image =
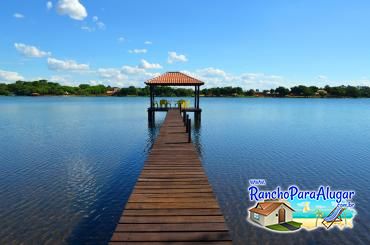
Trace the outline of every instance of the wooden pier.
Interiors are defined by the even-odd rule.
[[[109,244],[232,244],[231,239],[223,216],[203,168],[197,151],[192,143],[188,143],[188,137],[179,109],[169,109],[158,136],[147,159],[142,172],[130,197]]]

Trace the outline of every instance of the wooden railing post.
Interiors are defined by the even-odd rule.
[[[188,119],[188,143],[191,143],[191,119]]]
[[[189,128],[187,127],[189,127],[188,123],[189,119],[189,115],[187,115],[186,118],[186,132],[188,132]]]

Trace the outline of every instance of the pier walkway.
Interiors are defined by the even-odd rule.
[[[113,234],[110,244],[213,244],[232,244],[231,239],[223,216],[203,168],[197,151],[192,143],[188,143],[188,137],[180,113],[178,109],[170,109],[167,114],[158,136],[146,161],[145,165]]]

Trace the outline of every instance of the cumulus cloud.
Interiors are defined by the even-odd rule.
[[[28,45],[21,43],[15,43],[14,45],[17,51],[21,53],[23,55],[27,57],[38,58],[47,57],[45,56],[49,56],[52,54],[49,52],[43,51],[38,48],[34,46]]]
[[[0,70],[0,82],[6,82],[4,83],[14,82],[20,80],[24,80],[24,77],[22,76],[16,72]]]
[[[139,67],[145,69],[160,69],[163,67],[160,64],[150,63],[144,59],[142,59],[140,64]]]
[[[104,83],[110,84],[113,86],[129,86],[133,85],[142,87],[145,81],[149,79],[159,75],[159,73],[154,73],[148,72],[144,69],[136,66],[129,66],[125,65],[120,68],[100,68],[97,72],[101,79],[103,79]]]
[[[14,13],[13,17],[19,19],[21,19],[25,17],[23,14],[19,13]]]
[[[132,75],[145,74],[145,69],[137,67],[131,66],[126,66],[128,65],[121,67],[121,72],[127,75]]]
[[[127,51],[130,53],[139,54],[147,53],[147,49],[135,49]]]
[[[60,15],[67,15],[71,18],[75,20],[82,20],[86,18],[88,14],[87,13],[86,8],[81,4],[79,0],[59,0],[57,6],[57,10]]]
[[[222,77],[226,77],[226,72],[220,69],[215,68],[211,67],[207,67],[209,68],[200,69],[196,72],[200,75],[203,76],[209,76]]]
[[[124,81],[128,79],[128,76],[122,73],[123,72],[119,69],[113,68],[101,68],[99,69],[98,70],[98,75],[105,80],[113,83],[120,82]]]
[[[61,71],[61,70],[68,71],[86,71],[90,69],[88,64],[80,64],[73,60],[60,60],[53,58],[48,58],[47,62],[50,70],[54,70]]]
[[[182,54],[177,54],[176,52],[170,51],[172,52],[168,52],[168,63],[171,64],[177,62],[187,62],[188,60],[186,56]]]
[[[280,76],[272,75],[261,73],[252,73],[232,74],[220,69],[212,67],[208,67],[192,71],[184,71],[184,72],[201,80],[205,82],[205,86],[209,87],[238,86],[244,89],[268,89],[275,88],[279,86],[287,86],[288,82],[284,78]]]
[[[46,4],[46,8],[49,10],[53,8],[53,3],[50,1],[49,0]]]

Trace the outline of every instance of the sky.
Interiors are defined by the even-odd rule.
[[[89,0],[1,0],[0,8],[0,83],[11,83],[17,80],[28,80],[45,79],[67,85],[77,85],[81,83],[96,84],[124,87],[132,85],[143,87],[146,80],[167,71],[182,71],[203,80],[207,87],[226,86],[240,86],[246,89],[268,89],[283,86],[289,87],[300,84],[320,86],[331,85],[370,85],[370,34],[369,1],[315,0],[260,0],[230,0],[226,1],[196,0],[107,0],[103,1]]]

